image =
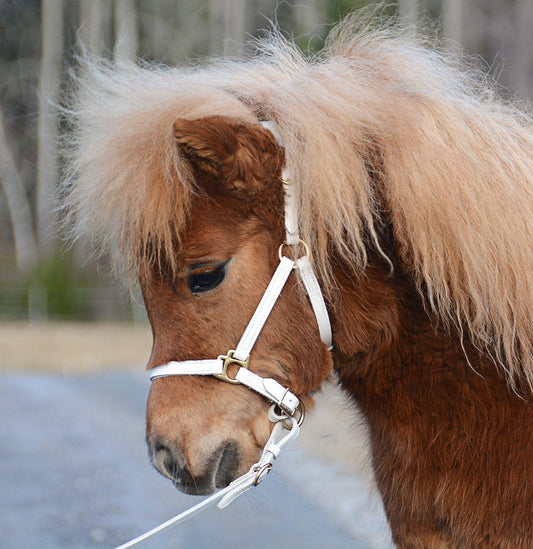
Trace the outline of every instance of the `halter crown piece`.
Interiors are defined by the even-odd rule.
[[[332,350],[332,333],[329,317],[319,284],[309,259],[309,250],[299,235],[297,201],[286,166],[281,174],[285,193],[285,217],[286,239],[279,249],[280,262],[236,348],[214,359],[175,361],[150,369],[150,380],[173,376],[196,375],[210,375],[228,383],[244,385],[265,397],[274,404],[269,411],[269,418],[275,425],[259,460],[248,472],[235,480],[226,488],[216,493],[179,515],[116,549],[128,549],[139,545],[148,539],[186,520],[218,501],[218,507],[223,508],[248,489],[259,484],[272,468],[274,459],[279,455],[280,450],[297,436],[304,414],[303,403],[288,389],[272,378],[264,378],[250,371],[250,355],[256,341],[291,273],[296,270],[299,274],[306,289],[315,316],[322,341]],[[284,246],[296,246],[300,244],[305,248],[305,255],[295,260],[283,255]],[[267,121],[260,124],[272,133],[279,145],[284,146],[273,124]],[[228,367],[233,364],[239,367],[235,377],[228,376]]]

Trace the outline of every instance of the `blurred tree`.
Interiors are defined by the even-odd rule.
[[[144,13],[144,17],[151,18],[148,27],[148,38],[150,42],[151,56],[158,60],[173,61],[172,49],[174,44],[174,34],[176,31],[175,25],[176,7],[176,2],[172,0],[152,0],[150,3],[151,10]]]
[[[463,3],[462,10],[463,16],[461,45],[470,53],[474,53],[487,64],[491,72],[500,84],[508,88],[514,94],[517,90],[524,98],[533,97],[533,0],[469,0]]]
[[[512,86],[524,97],[529,95],[533,95],[533,11],[533,0],[518,0],[516,10],[516,35],[514,51],[512,61],[509,65],[510,81]]]
[[[41,255],[46,259],[53,253],[54,245],[51,232],[53,217],[52,213],[58,175],[58,123],[54,106],[57,102],[63,63],[63,0],[42,0],[41,7],[41,63],[39,87],[38,152],[38,161],[36,179],[36,208],[38,243]]]
[[[400,17],[403,23],[408,27],[416,27],[418,22],[419,12],[419,4],[418,0],[398,0],[399,11]]]
[[[26,194],[23,182],[10,149],[9,142],[5,129],[2,109],[0,105],[0,184],[4,190],[11,219],[15,249],[15,259],[17,268],[22,272],[28,272],[36,266],[37,252],[33,229],[32,216],[28,198]]]
[[[223,42],[223,51],[225,56],[234,57],[242,56],[244,51],[244,47],[249,29],[248,19],[250,3],[245,0],[224,0],[224,10],[223,23],[224,27]]]
[[[209,24],[208,15],[208,6],[206,2],[198,2],[198,0],[175,0],[175,18],[176,26],[172,44],[173,62],[182,63],[191,58],[206,54],[210,43],[210,37],[212,33],[216,34],[216,30]]]
[[[114,25],[115,41],[113,53],[115,59],[128,59],[135,60],[138,47],[138,19],[137,8],[135,0],[115,0],[114,5]]]
[[[81,42],[91,53],[98,54],[103,54],[107,46],[111,41],[112,4],[110,0],[79,0],[79,38]]]
[[[463,10],[463,0],[442,0],[442,20],[443,34],[459,47],[463,40],[463,21],[464,17]]]
[[[248,16],[250,3],[245,0],[208,0],[208,10],[209,44],[208,51],[209,55],[217,57],[220,56],[237,57],[243,54],[246,35],[249,29],[248,24]]]

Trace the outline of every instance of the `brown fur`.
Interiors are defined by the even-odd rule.
[[[75,180],[66,200],[78,232],[91,226],[108,249],[116,250],[139,279],[155,336],[149,367],[173,360],[212,358],[235,346],[275,268],[283,227],[282,164],[287,163],[300,205],[300,225],[326,293],[334,330],[333,362],[320,340],[310,305],[295,279],[290,278],[250,357],[252,371],[275,378],[308,401],[334,366],[344,387],[358,403],[369,425],[374,470],[396,544],[403,548],[533,548],[533,364],[532,325],[533,291],[533,140],[530,116],[496,100],[485,85],[476,85],[447,60],[389,28],[352,34],[353,22],[340,27],[322,58],[308,62],[284,41],[272,41],[256,61],[174,72],[88,65],[88,75],[80,82],[70,169]],[[267,402],[248,390],[212,379],[172,378],[154,381],[148,403],[147,436],[154,466],[177,483],[181,474],[189,480],[179,488],[197,493],[214,489],[247,469],[268,437]],[[226,280],[214,290],[194,296],[185,284],[190,265],[229,260]],[[284,142],[284,151],[258,122],[262,116],[274,121]]]
[[[368,276],[355,283],[344,278],[342,297],[335,311],[335,318],[341,328],[336,333],[337,350],[335,359],[343,386],[356,400],[369,424],[374,470],[396,544],[400,547],[520,548],[533,547],[533,398],[521,399],[511,392],[490,360],[483,358],[469,345],[465,346],[469,361],[457,337],[451,337],[441,328],[437,328],[426,313],[409,280],[396,271],[395,277],[387,277],[387,265],[367,270]],[[356,337],[341,326],[360,326]],[[368,310],[374,311],[371,319],[367,318]]]

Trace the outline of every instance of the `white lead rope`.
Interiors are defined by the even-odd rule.
[[[276,422],[270,437],[266,444],[259,460],[251,467],[249,471],[232,482],[229,486],[210,496],[194,506],[145,533],[114,549],[129,549],[140,545],[150,538],[162,533],[194,516],[207,508],[212,506],[218,501],[217,508],[223,509],[251,487],[256,486],[262,481],[273,467],[273,463],[283,448],[297,437],[299,433],[298,421],[294,418],[289,416],[280,416],[276,414],[273,407],[269,411],[269,418]],[[290,430],[285,426],[290,425]]]

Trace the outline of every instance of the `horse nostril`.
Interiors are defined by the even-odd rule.
[[[177,489],[185,493],[198,495],[211,493],[214,489],[211,477],[195,476],[192,475],[184,457],[181,451],[177,448],[156,440],[150,446],[150,456],[153,466],[165,477],[171,480]]]
[[[168,446],[158,441],[157,441],[150,447],[150,458],[155,468],[164,476],[174,481],[180,468],[173,453]]]
[[[234,441],[230,441],[224,445],[221,451],[220,459],[215,476],[215,484],[217,488],[222,488],[226,486],[236,478],[239,466],[239,457],[238,444]]]

